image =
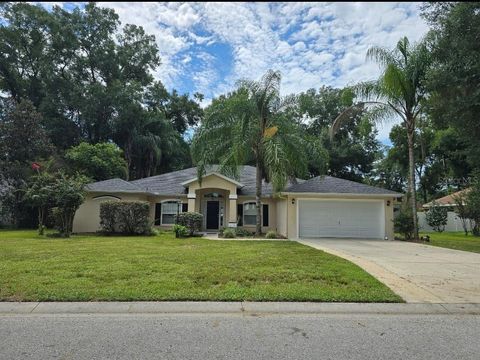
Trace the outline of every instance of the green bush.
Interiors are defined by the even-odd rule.
[[[480,236],[480,172],[477,172],[474,176],[470,189],[466,196],[466,204],[468,215],[470,220],[472,235],[476,236]]]
[[[175,216],[175,223],[179,225],[181,225],[187,228],[190,236],[193,236],[195,232],[197,232],[201,230],[203,222],[203,215],[199,213],[193,212],[184,212],[186,213],[181,213]]]
[[[189,230],[186,226],[178,224],[176,224],[173,226],[173,230],[175,233],[177,238],[180,238],[187,237],[190,235],[190,231]]]
[[[236,228],[235,231],[235,235],[238,237],[245,237],[252,236],[253,234],[253,233],[249,231],[242,228]]]
[[[236,236],[235,231],[233,229],[229,228],[225,229],[224,229],[223,233],[223,237],[226,238],[235,238]]]
[[[447,223],[448,217],[447,207],[441,207],[438,203],[434,201],[432,205],[425,215],[427,224],[431,227],[437,232],[443,232]]]
[[[394,220],[394,224],[395,232],[399,232],[403,236],[405,240],[409,240],[413,238],[414,232],[413,213],[408,205],[402,205],[399,212]]]
[[[100,222],[103,233],[112,234],[118,233],[128,235],[151,235],[149,218],[150,206],[148,202],[140,201],[108,201],[100,204]]]
[[[115,228],[117,221],[116,201],[107,201],[100,204],[100,224],[103,232],[112,234],[116,232]]]
[[[45,183],[40,186],[34,186],[28,189],[33,193],[28,198],[48,198],[48,204],[41,201],[35,203],[39,206],[44,206],[48,205],[52,206],[50,213],[50,217],[53,221],[55,227],[60,233],[58,236],[68,238],[72,231],[74,217],[77,210],[84,201],[86,194],[84,188],[88,180],[86,177],[80,175],[72,176],[68,176],[62,173],[58,173],[53,177],[49,176]]]
[[[58,232],[57,236],[60,237],[69,237],[69,226],[68,221],[65,220],[66,214],[63,208],[58,207],[54,207],[50,210],[51,214],[51,218],[53,222],[55,229],[59,231]]]
[[[267,232],[265,237],[269,239],[277,239],[278,237],[277,233],[274,231],[269,231]]]

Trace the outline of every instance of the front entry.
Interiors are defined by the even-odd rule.
[[[209,230],[218,230],[219,228],[219,201],[207,201],[206,212],[206,229]]]

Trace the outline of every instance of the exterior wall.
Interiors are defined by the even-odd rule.
[[[298,238],[297,221],[297,209],[298,203],[297,199],[319,199],[317,200],[337,198],[338,199],[350,199],[354,200],[369,199],[375,199],[375,197],[357,197],[345,195],[345,196],[338,195],[332,196],[302,194],[294,195],[289,194],[287,197],[287,230],[288,238],[293,239]],[[393,208],[394,198],[385,198],[385,207],[384,205],[385,213],[385,235],[390,240],[394,240],[393,215]],[[387,205],[387,201],[390,201],[390,206]],[[292,199],[295,199],[294,204],[292,204]]]
[[[267,227],[262,226],[262,232],[265,233],[269,231],[277,231],[277,225],[276,206],[277,202],[276,199],[266,197],[261,199],[262,204],[268,204],[269,208],[269,223],[268,221],[269,226]],[[255,197],[251,196],[239,196],[237,202],[238,204],[242,204],[248,202],[256,202]],[[244,225],[240,227],[249,231],[254,232],[256,227],[255,225],[248,225],[246,226]]]
[[[212,192],[216,192],[222,196],[221,198],[217,198],[220,204],[220,209],[219,211],[223,213],[223,224],[219,227],[227,227],[228,225],[230,213],[230,203],[229,198],[230,192],[220,188],[204,188],[196,190],[195,207],[195,211],[200,213],[204,215],[204,222],[203,227],[205,228],[206,224],[205,207],[206,202],[209,198],[205,198],[205,195]]]
[[[237,185],[233,183],[215,175],[210,175],[203,178],[200,186],[198,181],[193,182],[188,185],[188,192],[193,195],[197,190],[204,189],[220,189],[228,191],[232,194],[237,194]]]
[[[117,200],[128,201],[148,201],[147,197],[142,194],[132,194],[102,193],[88,193],[85,202],[80,206],[75,215],[73,223],[73,232],[78,233],[95,232],[100,230],[100,204],[105,201]]]
[[[286,237],[288,236],[287,225],[288,221],[287,212],[287,204],[288,202],[286,198],[282,199],[278,198],[280,199],[276,199],[276,221],[277,233]]]
[[[157,203],[160,203],[164,201],[170,200],[174,200],[179,201],[183,204],[186,204],[188,200],[186,194],[184,194],[180,196],[148,196],[147,201],[151,202],[150,203],[150,219],[152,224],[154,224],[155,218],[155,208]],[[157,228],[162,229],[168,229],[172,228],[173,225],[153,225]]]
[[[236,185],[218,177],[211,176],[204,179],[201,187],[196,183],[192,183],[189,189],[189,194],[184,194],[177,196],[149,196],[141,194],[93,193],[88,194],[85,201],[76,212],[73,225],[73,232],[79,233],[86,232],[95,232],[100,230],[100,204],[105,201],[118,199],[124,201],[150,201],[150,217],[153,225],[156,204],[168,200],[178,200],[188,205],[189,212],[192,204],[195,212],[203,213],[203,202],[205,193],[216,192],[222,194],[223,214],[223,227],[228,227],[229,223],[237,220],[237,205],[256,200],[254,196],[236,196]],[[297,230],[297,213],[298,199],[330,199],[334,198],[343,199],[375,199],[373,197],[333,196],[302,194],[291,194],[276,198],[264,197],[261,204],[269,204],[269,227],[262,227],[262,233],[272,230],[291,239],[296,239],[298,235]],[[392,240],[394,239],[393,219],[395,198],[385,198],[385,236]],[[248,231],[255,231],[255,226],[241,226]],[[164,225],[159,227],[167,229],[172,225]],[[461,225],[458,221],[457,229],[461,232]],[[386,205],[388,200],[391,205]]]
[[[210,192],[217,192],[224,197],[220,201],[220,206],[222,207],[223,219],[223,223],[219,227],[236,227],[237,211],[237,184],[230,181],[215,174],[211,174],[203,178],[201,184],[197,181],[188,184],[188,196],[189,202],[188,211],[193,211],[203,213],[204,195]]]
[[[384,207],[385,211],[385,235],[388,239],[389,240],[394,240],[394,205],[397,199],[393,198],[389,198],[391,199],[385,199],[385,203]],[[387,205],[389,201],[390,205]]]

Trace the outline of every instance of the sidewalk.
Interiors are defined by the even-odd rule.
[[[0,316],[11,314],[241,314],[248,315],[271,314],[403,314],[435,314],[480,315],[480,304],[432,304],[412,303],[408,304],[370,303],[323,303],[301,302],[22,302],[0,302]]]

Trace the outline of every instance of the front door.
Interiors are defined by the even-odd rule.
[[[219,202],[217,201],[207,201],[206,222],[206,229],[209,230],[218,230],[219,228]]]

